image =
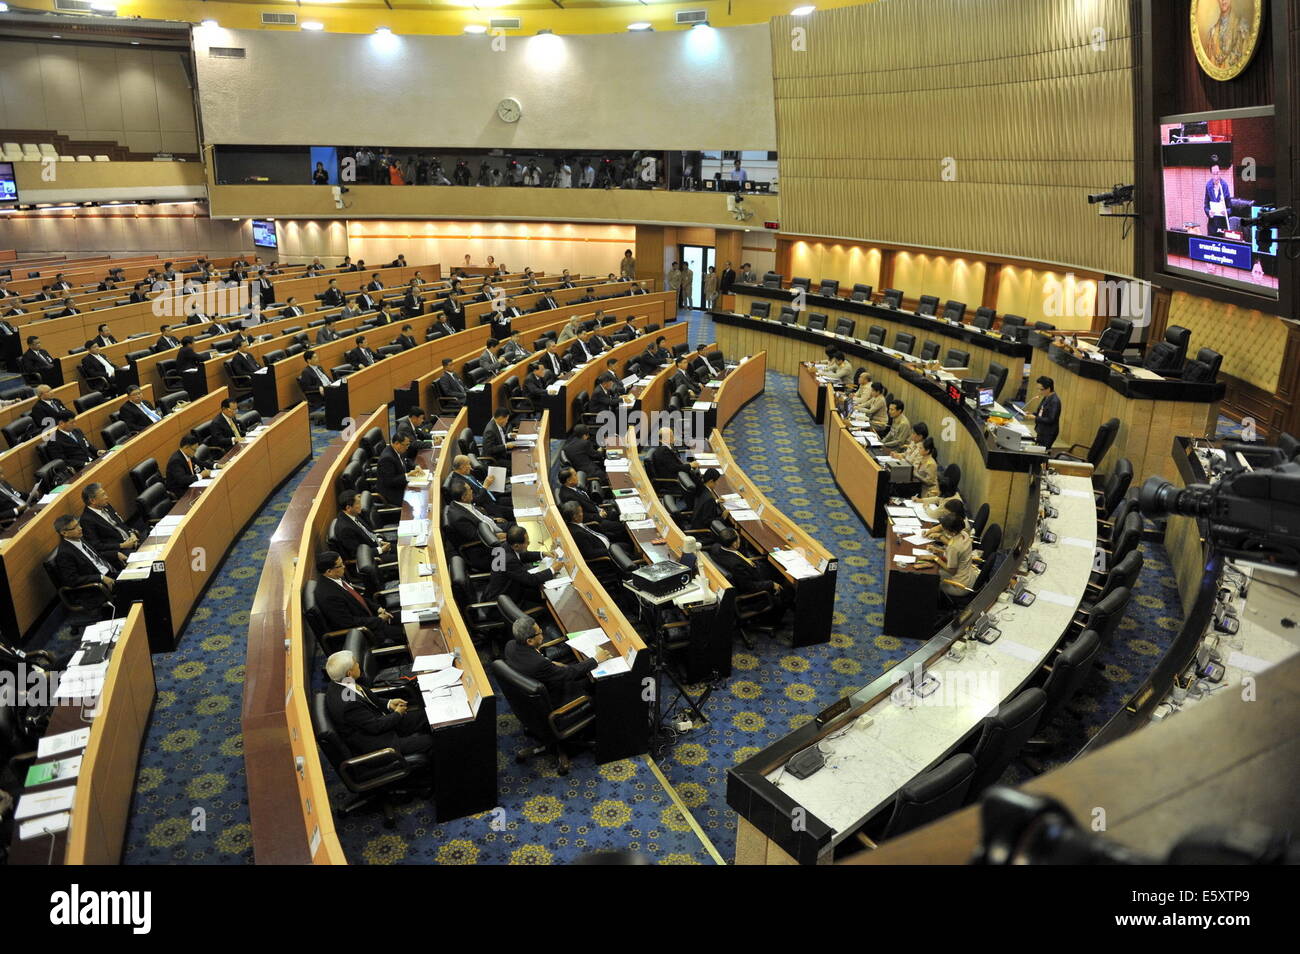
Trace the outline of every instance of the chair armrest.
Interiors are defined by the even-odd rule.
[[[591,702],[590,696],[582,695],[554,710],[550,713],[551,717],[567,714],[580,706]]]

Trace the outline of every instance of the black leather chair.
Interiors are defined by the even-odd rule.
[[[973,538],[977,540],[981,538],[989,518],[990,514],[990,509],[988,503],[983,503],[977,510],[971,524],[971,533]]]
[[[801,288],[805,291],[811,291],[811,279],[804,277],[792,277],[790,284],[790,288]]]
[[[898,332],[894,340],[893,349],[909,355],[913,353],[916,340],[914,335],[906,332]]]
[[[828,321],[827,315],[820,313],[810,313],[808,317],[807,328],[810,330],[825,331]]]
[[[1223,358],[1222,354],[1209,348],[1200,348],[1195,358],[1187,361],[1183,368],[1181,377],[1185,381],[1199,383],[1215,383]]]
[[[945,368],[965,368],[969,366],[970,358],[969,352],[961,349],[950,348],[942,363]]]
[[[1045,697],[1045,704],[1039,720],[1039,729],[1045,729],[1060,715],[1093,673],[1093,668],[1101,649],[1101,639],[1094,630],[1084,630],[1052,659],[1050,672],[1042,687]],[[1026,740],[1022,750],[1024,763],[1036,774],[1040,774],[1044,767],[1031,756],[1047,754],[1058,748],[1059,742],[1038,735]]]
[[[903,292],[898,289],[887,288],[882,291],[882,300],[886,307],[897,309],[901,308],[903,299]]]
[[[1111,644],[1131,598],[1131,590],[1125,587],[1117,587],[1102,599],[1092,605],[1083,623],[1072,624],[1073,632],[1080,632],[1085,629],[1091,629],[1098,634],[1103,648],[1108,648]]]
[[[1113,514],[1120,501],[1125,498],[1131,485],[1134,473],[1131,459],[1121,458],[1112,469],[1110,474],[1102,481],[1097,504],[1099,515],[1103,519]]]
[[[981,388],[991,389],[996,400],[1000,398],[1007,381],[1008,369],[998,362],[990,361]]]
[[[1133,326],[1133,322],[1127,318],[1113,317],[1109,319],[1108,325],[1101,335],[1097,343],[1097,347],[1109,360],[1120,361],[1124,351],[1130,346]]]
[[[773,271],[767,271],[762,278],[762,286],[772,288],[781,288],[781,274]]]
[[[1167,328],[1164,339],[1150,347],[1143,363],[1144,368],[1162,375],[1171,376],[1181,376],[1190,337],[1190,329],[1175,325]]]
[[[750,307],[749,315],[765,319],[770,317],[770,302],[764,301],[752,301]]]
[[[818,295],[826,297],[838,297],[839,293],[839,281],[835,279],[822,279],[819,284]]]
[[[940,346],[938,342],[929,340],[925,340],[922,345],[921,351],[919,356],[922,361],[932,361],[938,359],[940,350]]]
[[[448,559],[453,597],[475,645],[490,639],[494,648],[494,655],[499,656],[504,642],[510,635],[497,601],[480,601],[474,579],[464,558],[453,553]]]
[[[966,795],[966,803],[974,802],[987,788],[996,783],[1036,730],[1046,705],[1046,695],[1042,689],[1032,687],[1022,692],[994,714],[981,721],[978,740],[972,753],[977,768]]]
[[[96,390],[83,395],[75,399],[73,403],[76,414],[81,414],[103,403],[106,399],[105,394],[101,391]]]
[[[35,422],[28,413],[14,419],[0,428],[8,447],[12,448],[36,435],[38,431]]]
[[[1057,452],[1052,455],[1055,459],[1078,460],[1085,460],[1097,468],[1114,442],[1120,423],[1118,418],[1111,418],[1100,426],[1091,445],[1073,444],[1064,452]],[[1086,454],[1082,458],[1075,456],[1078,450],[1086,450]]]
[[[996,313],[994,309],[986,306],[982,306],[977,309],[974,317],[971,323],[973,327],[985,330],[990,329],[996,319]]]
[[[872,325],[869,328],[867,340],[869,343],[880,346],[884,345],[886,333],[885,327]]]
[[[315,639],[320,650],[326,657],[342,647],[352,628],[331,630],[326,622],[318,606],[316,595],[318,582],[315,578],[306,580],[303,591],[302,604],[304,618]],[[373,634],[366,630],[368,640]]]
[[[29,399],[35,396],[35,388],[28,386],[19,386],[0,392],[0,400],[7,401],[17,401]]]
[[[845,317],[839,317],[836,321],[835,333],[843,336],[852,338],[856,336],[856,320]]]
[[[793,307],[789,306],[782,306],[779,316],[779,321],[784,324],[791,324],[797,322],[797,313]]]
[[[1095,605],[1102,601],[1119,588],[1133,589],[1144,564],[1144,559],[1140,550],[1135,547],[1126,552],[1117,562],[1112,562],[1108,571],[1100,582],[1089,582],[1086,587],[1084,596],[1076,615],[1081,619],[1086,619],[1091,613]]]
[[[857,302],[869,302],[871,298],[873,290],[872,286],[867,284],[855,283],[851,295],[851,300]]]
[[[966,303],[949,300],[945,303],[942,317],[946,320],[955,321],[959,322],[963,320],[966,309]]]
[[[74,626],[83,626],[91,622],[108,618],[112,611],[111,591],[101,582],[71,586],[66,584],[57,568],[56,560],[57,548],[47,555],[42,562],[44,571],[56,590],[58,599],[68,616],[68,622]]]
[[[975,759],[967,753],[958,753],[904,785],[896,794],[889,817],[878,832],[861,832],[858,839],[871,848],[875,848],[878,844],[923,826],[961,808],[977,768]]]
[[[922,295],[918,300],[918,304],[916,310],[917,314],[932,316],[936,315],[939,305],[939,297],[931,295]]]
[[[1024,340],[1028,333],[1026,319],[1021,316],[1012,314],[1003,314],[1001,321],[1000,329],[1002,334],[1007,336],[1014,340]]]
[[[330,720],[325,693],[315,693],[312,698],[311,715],[318,750],[330,764],[352,797],[337,809],[342,815],[348,815],[378,803],[384,815],[384,827],[393,828],[396,823],[396,814],[390,797],[403,787],[427,787],[431,766],[428,756],[422,753],[406,755],[392,747],[361,753],[352,752]]]
[[[557,758],[559,775],[568,775],[571,763],[567,747],[575,746],[594,724],[596,715],[590,696],[581,695],[558,707],[552,704],[547,688],[541,683],[517,672],[502,659],[492,662],[492,672],[513,713],[527,731],[540,745],[516,753],[516,761],[521,763],[534,756],[553,752]]]
[[[129,439],[131,433],[129,426],[119,420],[111,422],[101,430],[101,438],[106,449],[110,449]]]

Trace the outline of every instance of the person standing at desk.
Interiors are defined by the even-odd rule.
[[[730,176],[731,181],[742,184],[738,191],[743,189],[743,183],[748,180],[748,173],[742,166],[741,159],[737,158],[734,161]]]
[[[636,271],[636,263],[631,249],[626,249],[620,264],[620,274],[623,279],[630,281],[635,279]]]
[[[889,450],[902,452],[911,436],[912,429],[910,423],[904,413],[904,403],[898,399],[888,402],[887,411],[889,422],[888,429],[882,440],[882,446]]]
[[[1054,390],[1054,378],[1044,375],[1036,379],[1040,389],[1041,401],[1038,410],[1032,415],[1035,424],[1036,442],[1050,452],[1059,435],[1059,425],[1062,407],[1060,399]]]
[[[1231,202],[1231,195],[1229,187],[1222,177],[1219,162],[1218,154],[1211,156],[1210,177],[1205,186],[1203,210],[1207,220],[1207,233],[1212,236],[1222,236],[1227,228]]]
[[[723,295],[730,294],[732,287],[735,283],[736,279],[736,274],[731,261],[726,261],[720,275],[719,286],[719,293]]]

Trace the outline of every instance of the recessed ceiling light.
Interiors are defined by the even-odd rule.
[[[463,28],[463,32],[469,34],[483,34],[487,32],[487,27],[481,24],[468,24]]]
[[[628,25],[627,29],[631,31],[649,31],[653,29],[652,24],[645,21],[638,21]]]
[[[135,40],[131,40],[130,43],[132,45],[140,45],[141,41]]]
[[[300,24],[301,30],[312,31],[324,31],[324,24],[318,21],[306,21]]]
[[[791,15],[798,16],[805,16],[814,11],[815,6],[811,5],[806,5],[797,7],[791,11]]]
[[[207,18],[201,21],[201,26],[205,28],[215,29],[220,27],[217,20],[211,18]]]
[[[51,36],[52,39],[62,39],[61,35],[56,34]]]
[[[0,12],[8,12],[9,8],[7,3],[0,2]]]
[[[381,26],[376,28],[375,33],[378,35],[392,36],[392,30],[385,26]]]
[[[710,23],[706,20],[694,24],[692,29],[706,29],[710,27]]]

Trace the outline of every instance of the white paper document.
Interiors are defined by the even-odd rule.
[[[460,684],[444,689],[422,692],[426,716],[430,726],[456,721],[473,719],[473,715],[465,689]]]
[[[403,607],[419,607],[426,606],[436,603],[438,598],[436,587],[432,581],[399,584],[399,599]]]
[[[463,671],[454,667],[449,667],[432,672],[420,674],[416,679],[422,692],[438,690],[457,685],[461,682]]]
[[[630,667],[625,659],[619,655],[605,661],[596,667],[591,673],[594,678],[602,678],[616,674],[630,672]]]
[[[73,805],[76,787],[69,786],[49,790],[24,794],[19,800],[14,817],[16,821],[59,812],[70,811]]]
[[[31,819],[19,825],[19,840],[27,840],[39,836],[50,835],[64,831],[70,826],[70,812],[62,812]]]
[[[38,741],[37,752],[38,758],[45,758],[65,752],[85,747],[89,742],[90,728],[86,727],[44,737]]]

